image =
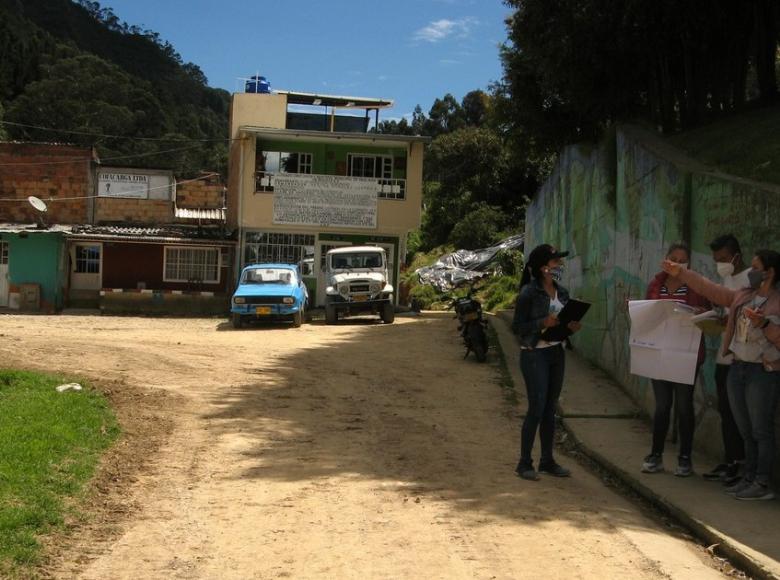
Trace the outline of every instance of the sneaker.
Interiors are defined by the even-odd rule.
[[[515,470],[515,472],[520,478],[531,481],[538,481],[540,478],[538,474],[534,469],[532,465],[519,464]]]
[[[755,481],[749,486],[735,494],[735,498],[739,500],[752,501],[770,500],[774,499],[775,495],[771,488],[767,485]]]
[[[678,465],[675,470],[674,475],[680,477],[688,477],[693,474],[693,470],[691,458],[686,456],[680,456],[678,459]]]
[[[702,474],[702,476],[705,480],[714,481],[720,480],[724,479],[725,475],[729,470],[730,466],[724,463],[718,465],[710,471]]]
[[[644,458],[644,460],[641,471],[644,473],[655,473],[660,472],[664,470],[662,456],[659,454],[650,454]]]
[[[728,465],[728,469],[721,476],[721,480],[725,486],[729,486],[734,485],[742,476],[742,470],[743,466],[742,462],[734,462]]]
[[[753,481],[745,478],[743,478],[731,486],[728,487],[723,491],[727,494],[731,495],[735,495],[753,485]]]
[[[570,470],[554,462],[547,464],[540,464],[539,469],[539,473],[543,473],[557,477],[568,477],[572,474]]]

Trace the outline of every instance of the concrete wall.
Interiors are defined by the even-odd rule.
[[[649,381],[629,374],[629,364],[627,299],[643,298],[647,284],[657,271],[668,244],[681,239],[692,244],[692,268],[717,280],[708,244],[716,236],[731,232],[739,238],[746,256],[760,248],[780,249],[780,188],[714,173],[670,149],[654,136],[625,126],[599,147],[573,146],[564,150],[555,169],[527,210],[526,250],[545,242],[571,251],[564,283],[574,295],[594,304],[574,342],[579,352],[615,377],[650,414],[653,410],[653,396]],[[707,340],[708,356],[696,390],[697,412],[696,444],[720,454],[720,424],[715,404],[714,357],[719,339]]]

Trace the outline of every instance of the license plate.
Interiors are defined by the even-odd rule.
[[[269,307],[263,306],[261,307],[257,307],[256,310],[256,314],[259,315],[270,315],[271,313],[271,308]]]
[[[470,321],[477,320],[478,318],[478,313],[476,312],[470,312],[463,316],[464,321]]]
[[[353,301],[360,302],[366,301],[368,298],[368,296],[364,295],[357,295],[353,297]]]

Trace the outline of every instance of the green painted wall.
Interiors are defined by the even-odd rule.
[[[63,254],[64,250],[64,239],[61,233],[37,232],[32,232],[25,235],[2,233],[2,240],[9,242],[9,276],[11,285],[16,286],[27,283],[36,283],[41,285],[41,295],[42,309],[62,309],[64,302],[64,289],[67,274],[64,270]]]
[[[300,142],[278,141],[258,138],[257,145],[257,151],[307,152],[313,154],[313,173],[329,175],[336,174],[337,163],[342,162],[346,163],[347,155],[351,153],[363,153],[375,155],[384,155],[406,159],[407,153],[406,148],[390,148],[382,146],[360,145],[341,145],[311,142]],[[394,179],[406,179],[406,169],[394,167]]]
[[[739,238],[746,254],[763,247],[780,250],[780,188],[713,173],[665,146],[654,136],[628,126],[618,130],[599,147],[573,146],[564,150],[554,170],[529,206],[526,218],[526,252],[544,241],[571,251],[564,283],[577,296],[594,304],[573,342],[580,353],[615,377],[650,414],[654,405],[649,381],[630,375],[629,364],[627,299],[643,298],[648,282],[655,276],[669,243],[684,239],[693,247],[692,268],[717,280],[708,243],[719,235],[731,232]],[[697,442],[718,453],[720,444],[719,421],[715,405],[714,358],[719,339],[707,341],[708,357],[697,388]]]

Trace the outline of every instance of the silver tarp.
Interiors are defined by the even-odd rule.
[[[521,234],[507,238],[498,244],[490,247],[471,251],[462,249],[452,253],[443,255],[434,265],[417,269],[416,273],[421,284],[429,284],[441,292],[447,292],[463,284],[492,274],[494,270],[492,266],[499,252],[503,250],[513,250],[522,248],[525,236]]]

